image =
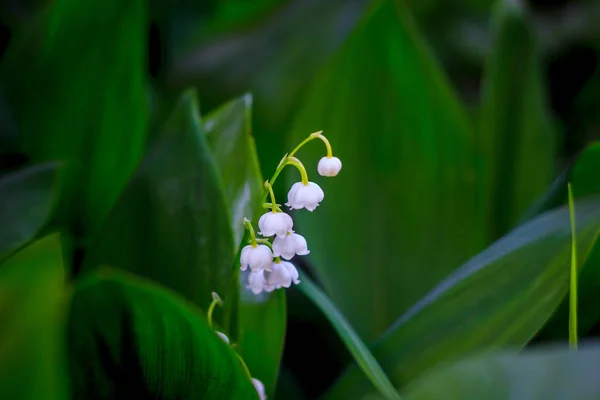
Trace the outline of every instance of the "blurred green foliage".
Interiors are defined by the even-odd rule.
[[[599,180],[600,45],[600,7],[593,1],[556,2],[503,0],[464,0],[453,2],[403,0],[119,1],[94,2],[17,0],[0,5],[0,398],[22,399],[111,398],[258,398],[245,371],[264,382],[268,398],[463,398],[467,397],[532,398],[599,397],[595,346],[574,354],[552,349],[529,355],[493,352],[567,340],[570,240],[565,184],[573,183],[580,264],[579,332],[591,339],[599,330],[600,245],[594,242],[600,229]],[[313,141],[298,153],[311,179],[325,189],[325,200],[314,213],[294,212],[294,230],[307,237],[311,255],[293,261],[303,270],[301,291],[324,315],[298,300],[298,292],[280,290],[255,296],[244,286],[248,274],[238,272],[240,247],[248,240],[241,218],[258,219],[264,178],[270,176],[282,157],[310,133],[323,129],[344,166],[338,178],[318,178],[315,164],[326,152]],[[292,170],[274,186],[279,204],[285,202],[286,189],[299,178]],[[225,300],[210,322],[205,317],[214,290]],[[227,347],[211,329],[211,324],[235,344]]]

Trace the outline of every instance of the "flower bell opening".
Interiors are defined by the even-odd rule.
[[[295,255],[304,256],[310,253],[306,239],[293,231],[293,220],[291,216],[281,211],[280,206],[276,201],[273,186],[277,178],[286,166],[292,166],[299,170],[301,181],[293,184],[288,193],[286,205],[291,210],[305,209],[312,212],[318,207],[325,197],[324,192],[318,184],[309,180],[307,171],[302,162],[295,155],[304,145],[315,139],[321,140],[326,148],[326,156],[319,161],[317,168],[319,175],[327,177],[334,177],[339,173],[342,167],[341,159],[334,157],[330,141],[319,131],[311,134],[304,140],[291,152],[283,157],[270,180],[266,181],[262,201],[264,207],[270,210],[261,215],[258,221],[258,235],[263,237],[257,238],[250,219],[244,218],[243,222],[249,234],[248,244],[243,247],[240,256],[240,268],[243,272],[250,268],[245,287],[257,295],[263,292],[268,292],[300,283],[298,270],[292,263],[280,259],[291,260]],[[270,196],[270,204],[265,202]]]

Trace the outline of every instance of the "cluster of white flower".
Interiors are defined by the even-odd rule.
[[[271,181],[265,181],[265,201],[268,194],[271,198],[271,203],[265,203],[264,207],[272,209],[260,217],[258,223],[259,233],[264,238],[256,238],[251,222],[245,218],[244,223],[250,234],[250,243],[243,248],[240,255],[241,271],[250,270],[247,286],[253,293],[270,292],[276,289],[290,287],[292,283],[296,284],[300,283],[298,271],[291,262],[281,259],[290,260],[297,255],[307,255],[309,252],[306,239],[293,231],[293,221],[291,217],[282,211],[276,202],[272,186],[275,180],[283,168],[288,165],[296,167],[300,172],[301,182],[294,183],[288,193],[288,200],[286,204],[292,211],[304,208],[312,212],[324,198],[324,193],[318,184],[308,181],[308,176],[303,164],[294,155],[303,145],[313,139],[319,139],[324,141],[328,154],[319,161],[317,169],[320,176],[331,177],[335,176],[340,172],[342,165],[340,159],[333,156],[329,141],[319,131],[312,134],[282,159]]]

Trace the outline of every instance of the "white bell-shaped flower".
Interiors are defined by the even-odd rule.
[[[227,344],[231,343],[230,342],[229,339],[224,333],[217,331],[214,332]]]
[[[252,378],[252,383],[259,397],[259,400],[267,400],[267,396],[266,396],[264,384],[259,380],[255,378]]]
[[[284,236],[292,230],[293,225],[293,221],[291,217],[287,214],[283,212],[267,212],[260,217],[258,224],[260,230],[259,234],[265,237],[270,237],[274,235],[280,236]]]
[[[324,157],[319,160],[317,170],[318,168],[318,173],[322,176],[328,177],[332,177],[337,176],[340,171],[342,167],[342,164],[340,159],[336,157]]]
[[[302,236],[298,234],[292,232],[288,232],[285,236],[278,236],[274,239],[273,244],[273,253],[275,257],[279,256],[285,259],[289,260],[295,256],[293,255],[305,255],[309,254],[306,239]]]
[[[291,286],[292,280],[292,276],[284,264],[288,262],[278,260],[273,263],[272,268],[272,272],[270,272],[267,279],[267,283],[277,288],[283,287],[288,288]]]
[[[316,183],[310,182],[305,185],[301,182],[296,182],[291,188],[288,194],[288,202],[285,204],[291,209],[297,209],[306,208],[307,210],[312,212],[324,198],[324,192]]]
[[[273,254],[270,248],[265,245],[261,244],[259,245],[248,245],[243,248],[240,256],[241,270],[244,271],[249,267],[253,271],[259,271],[263,269],[270,271],[273,259]]]

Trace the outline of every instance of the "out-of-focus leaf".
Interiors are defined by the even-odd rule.
[[[571,240],[569,216],[567,206],[546,213],[511,232],[451,274],[399,319],[372,347],[372,351],[396,387],[403,387],[425,370],[441,362],[449,361],[476,351],[486,351],[505,346],[524,346],[552,314],[568,290]],[[600,196],[593,196],[575,202],[578,253],[582,262],[587,257],[600,229]],[[372,386],[361,376],[357,366],[352,366],[334,387],[328,398],[355,398],[372,390]]]
[[[224,105],[204,118],[207,136],[223,181],[231,209],[231,220],[235,243],[240,244],[246,232],[241,220],[246,217],[255,221],[262,209],[260,202],[263,189],[262,178],[257,159],[254,141],[250,135],[252,98],[247,94]],[[282,354],[286,323],[286,309],[285,292],[281,290],[260,296],[252,294],[242,281],[240,297],[229,297],[224,306],[224,322],[230,314],[229,334],[236,339],[245,360],[252,374],[263,382],[268,396],[273,396]],[[240,282],[236,280],[232,283],[237,293]],[[235,263],[234,268],[238,268],[239,264]]]
[[[204,124],[211,149],[225,188],[225,192],[231,208],[231,219],[235,244],[240,243],[245,233],[245,229],[242,222],[244,217],[252,219],[260,208],[259,202],[263,189],[262,179],[256,153],[255,141],[250,134],[251,126],[252,96],[247,94],[226,104],[203,118]]]
[[[391,399],[396,400],[400,399],[399,395],[380,366],[367,347],[345,318],[321,289],[312,282],[306,274],[302,274],[301,279],[300,290],[314,303],[315,303],[328,319],[365,375],[387,400]]]
[[[163,128],[161,139],[150,149],[145,159],[99,232],[84,262],[84,268],[91,268],[104,264],[127,270],[156,281],[180,293],[206,310],[211,300],[211,292],[216,291],[225,299],[232,281],[236,280],[237,272],[232,267],[235,255],[235,248],[225,196],[198,112],[195,91],[187,91],[182,96],[175,109]]]
[[[95,399],[136,398],[173,400],[190,399],[257,399],[256,392],[232,350],[209,328],[200,310],[176,294],[149,281],[116,270],[102,269],[85,277],[76,286],[71,308],[68,333],[70,369],[74,399]]]
[[[52,212],[57,193],[56,186],[57,182],[58,164],[54,163],[47,163],[26,168],[0,177],[0,260],[9,253],[17,249],[32,239],[48,220]]]
[[[246,289],[242,288],[239,310],[239,321],[240,339],[238,343],[240,347],[240,352],[253,376],[261,380],[265,386],[266,392],[269,398],[273,398],[278,375],[283,349],[286,326],[286,299],[284,290],[277,290],[271,293],[265,293],[258,296]]]
[[[59,235],[53,234],[33,243],[17,253],[0,265],[0,399],[11,399],[36,400],[42,399],[55,400],[65,400],[69,398],[63,343],[65,294],[64,289],[65,271],[63,265]]]
[[[466,115],[439,68],[422,43],[405,6],[387,0],[374,2],[339,54],[314,81],[295,122],[292,138],[295,144],[312,132],[322,129],[345,166],[337,177],[328,179],[315,177],[325,192],[325,199],[314,213],[301,211],[296,214],[298,231],[307,237],[317,274],[334,302],[365,342],[372,341],[406,310],[449,273],[483,247],[481,231],[482,219],[476,206],[476,180],[473,164],[473,134]],[[316,175],[317,160],[326,153],[319,143],[311,143],[298,153],[312,177]],[[297,172],[293,171],[292,181],[298,181]]]
[[[600,373],[600,347],[596,345],[588,345],[575,352],[570,351],[566,348],[557,348],[537,350],[520,354],[504,352],[485,357],[476,357],[461,361],[452,365],[439,367],[425,374],[407,389],[405,399],[410,400],[440,399],[455,400],[473,399],[502,400],[524,399],[531,400],[560,400],[567,399],[592,400],[600,398],[600,382],[597,378]]]
[[[69,162],[65,175],[65,188],[61,202],[61,211],[73,218],[74,229],[88,233],[97,229],[106,217],[139,161],[145,146],[146,120],[146,2],[142,0],[123,1],[109,0],[90,4],[74,0],[56,0],[41,21],[30,24],[34,31],[28,31],[15,38],[6,58],[1,77],[4,85],[5,93],[16,119],[20,133],[22,148],[33,161],[64,160]]]
[[[176,92],[190,85],[198,86],[203,107],[213,108],[244,91],[250,91],[254,97],[254,127],[263,174],[269,177],[285,152],[286,131],[289,127],[290,117],[295,111],[298,100],[315,73],[339,48],[355,25],[368,0],[337,0],[324,2],[320,0],[304,0],[300,1],[290,1],[258,25],[250,24],[233,32],[226,32],[217,37],[199,38],[190,34],[185,40],[179,37],[171,59],[167,60],[167,85],[171,92]],[[191,21],[197,27],[197,21]]]
[[[478,139],[482,158],[479,164],[483,171],[484,203],[487,207],[486,215],[492,240],[501,236],[513,226],[534,200],[542,194],[555,175],[556,140],[546,106],[538,48],[534,29],[520,3],[509,0],[500,0],[495,9],[493,24],[495,34],[492,54],[488,59],[484,76],[481,124]]]

